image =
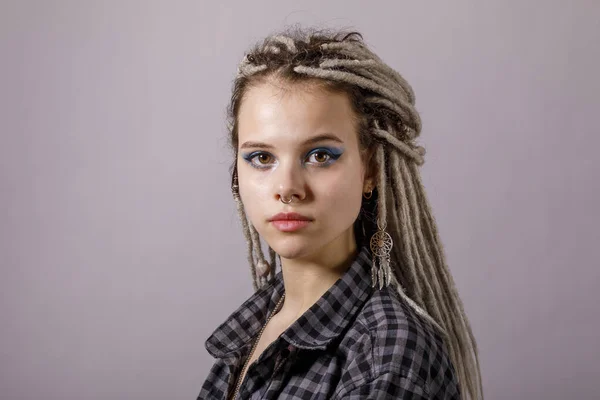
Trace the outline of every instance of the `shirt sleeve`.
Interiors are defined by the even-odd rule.
[[[389,371],[381,374],[373,379],[352,389],[341,396],[338,400],[381,400],[404,399],[423,400],[430,399],[430,397],[421,381],[417,379],[405,376],[393,371]]]

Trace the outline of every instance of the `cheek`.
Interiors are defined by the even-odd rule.
[[[320,196],[323,200],[324,209],[322,210],[327,218],[332,220],[334,219],[342,223],[347,224],[353,222],[359,214],[362,201],[362,184],[360,170],[349,171],[327,180],[320,184]]]
[[[238,166],[238,180],[240,197],[244,206],[244,209],[249,219],[254,222],[256,217],[260,217],[261,211],[264,212],[260,207],[264,207],[269,197],[269,190],[268,179],[265,179],[265,173],[260,174],[248,169],[251,167],[243,166]]]

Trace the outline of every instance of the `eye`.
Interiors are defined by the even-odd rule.
[[[327,167],[336,162],[344,152],[344,148],[333,148],[329,147],[323,148],[314,149],[308,156],[307,159],[310,160],[315,160],[313,161],[307,161],[310,163],[318,167]]]
[[[317,164],[323,164],[327,162],[331,158],[331,154],[328,152],[324,151],[320,150],[322,151],[316,151],[309,155],[309,160],[311,156],[315,156],[315,160]]]
[[[268,164],[268,162],[272,157],[272,156],[266,153],[260,153],[252,157],[258,160],[259,164],[263,165]]]
[[[259,169],[263,169],[268,168],[269,164],[272,163],[273,156],[271,154],[264,152],[255,152],[246,155],[242,155],[245,161],[249,163],[249,165],[255,168]]]

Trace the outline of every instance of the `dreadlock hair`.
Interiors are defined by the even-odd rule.
[[[477,345],[445,258],[445,254],[418,169],[424,162],[425,149],[415,143],[422,126],[420,117],[415,108],[415,96],[411,87],[401,75],[386,64],[365,45],[361,33],[310,29],[292,27],[283,32],[268,36],[247,52],[239,66],[228,108],[229,143],[234,153],[234,162],[231,168],[232,190],[248,247],[248,256],[254,289],[258,289],[276,275],[277,256],[274,250],[268,245],[270,261],[266,261],[258,233],[247,217],[240,196],[237,176],[238,136],[237,118],[244,95],[250,87],[257,85],[271,77],[279,78],[282,82],[311,84],[334,93],[348,94],[355,115],[361,151],[372,150],[377,167],[378,181],[370,200],[363,199],[363,205],[354,227],[358,244],[365,244],[376,229],[376,222],[386,227],[395,244],[392,249],[392,282],[400,295],[441,333],[457,372],[459,383],[470,399],[483,399],[483,394]]]

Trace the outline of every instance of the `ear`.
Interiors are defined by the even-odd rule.
[[[378,181],[378,171],[379,171],[375,155],[376,149],[374,145],[372,147],[366,150],[365,159],[365,174],[363,188],[363,192],[368,192],[373,189],[374,189]]]

